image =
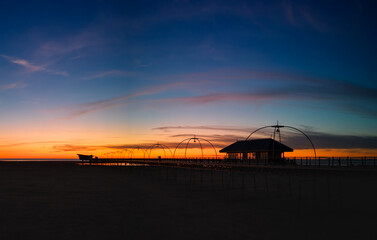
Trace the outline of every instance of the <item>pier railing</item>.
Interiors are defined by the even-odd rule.
[[[354,167],[377,167],[377,157],[318,157],[314,158],[308,157],[295,157],[291,158],[284,158],[283,160],[267,159],[244,159],[246,160],[238,159],[216,158],[106,158],[94,159],[87,163],[94,164],[102,164],[121,165],[127,163],[155,164],[160,165],[199,166],[206,167],[206,166],[227,168],[228,167],[243,167],[263,165],[279,165],[303,167],[331,167],[329,168],[338,167],[347,168]]]
[[[376,167],[377,165],[377,157],[318,157],[314,158],[302,157],[299,158],[296,157],[292,158],[286,158],[286,161],[294,164],[300,166],[316,166],[337,167]]]

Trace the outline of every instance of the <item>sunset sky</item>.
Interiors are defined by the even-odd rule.
[[[244,140],[254,129],[278,123],[301,129],[311,137],[321,156],[352,156],[377,155],[377,23],[376,4],[370,1],[261,1],[94,1],[0,1],[0,158],[75,158],[77,153],[100,155],[129,148],[143,148],[158,143],[174,148],[181,140],[195,136],[211,141],[218,150],[237,140]],[[297,150],[293,154],[312,156],[309,142],[300,134],[282,128],[283,143]],[[272,129],[267,129],[254,137],[271,137]],[[199,152],[194,143],[190,148],[192,156]],[[208,146],[204,146],[208,155],[215,154]]]

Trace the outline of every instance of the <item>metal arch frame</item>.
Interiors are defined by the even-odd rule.
[[[195,143],[195,140],[198,140],[201,150],[202,155],[202,159],[204,155],[203,153],[203,149],[200,141],[199,138],[193,137],[195,138],[190,138],[187,142],[185,150],[185,159],[187,155],[187,149],[190,141],[193,140],[194,140]],[[175,157],[175,152],[176,150],[175,148],[174,155]]]
[[[203,138],[191,137],[193,138],[187,138],[181,141],[176,147],[173,154],[173,157],[175,157],[175,155],[176,151],[181,144],[186,141],[187,141],[185,149],[185,159],[186,157],[188,145],[191,140],[198,140],[201,150],[202,156],[202,158],[204,158],[203,149],[202,145],[200,141],[201,140],[208,142],[212,147],[215,153],[216,158],[217,160],[217,153],[215,148],[212,143],[208,140]]]
[[[128,158],[131,159],[132,159],[132,155],[134,152],[134,151],[127,148],[123,149],[127,152],[130,152],[132,154],[128,154]]]
[[[163,149],[165,158],[166,158],[166,153],[165,148],[169,150],[171,155],[172,156],[173,156],[171,151],[170,148],[163,144],[161,144],[157,143],[157,144],[152,145],[147,149],[146,150],[144,153],[144,159],[145,157],[145,153],[149,151],[148,158],[150,158],[151,150],[152,152],[153,148],[157,147],[161,147]]]
[[[104,152],[106,153],[101,154],[101,158],[117,159],[121,159],[125,157],[123,154],[125,154],[130,151],[127,149],[123,149],[121,150],[108,152]]]
[[[289,128],[300,132],[301,133],[308,139],[312,146],[314,152],[314,156],[316,159],[316,151],[315,147],[313,143],[309,137],[309,136],[299,129],[294,127],[289,126],[277,125],[273,125],[269,126],[265,126],[257,129],[251,133],[250,134],[246,139],[247,141],[251,136],[251,135],[258,131],[259,131],[266,128],[276,128],[274,129],[279,128],[277,129],[282,128]]]
[[[123,149],[123,150],[126,155],[124,155],[124,158],[128,158],[132,158],[133,150],[128,149],[130,148],[127,148]],[[131,154],[131,157],[130,156]]]
[[[143,155],[145,159],[145,154],[147,150],[148,149],[142,149],[144,148],[137,147],[138,150],[142,150],[143,151]],[[131,152],[130,159],[133,159],[133,155],[135,148],[130,148],[133,150],[128,150]]]
[[[119,155],[118,154],[118,159],[123,159],[127,157],[128,150],[127,149],[123,149],[118,151]]]

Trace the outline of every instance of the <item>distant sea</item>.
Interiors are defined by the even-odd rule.
[[[308,158],[295,158],[294,160],[297,166],[306,166],[339,167],[349,167],[364,166],[377,167],[377,157],[368,157],[338,158],[322,157],[314,159]],[[82,162],[77,158],[58,159],[56,158],[0,158],[0,162]],[[264,165],[262,162],[260,165]]]
[[[7,158],[0,158],[0,162],[81,162],[79,161],[81,160],[72,158],[70,159],[61,159],[47,158],[32,159],[24,158],[13,158],[15,159]]]

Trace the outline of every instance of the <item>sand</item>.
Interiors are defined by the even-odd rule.
[[[377,213],[377,176],[375,172],[338,172],[262,171],[222,171],[195,169],[182,169],[158,167],[125,167],[79,166],[72,163],[56,163],[46,162],[20,163],[0,162],[0,239],[284,239],[377,239],[377,235],[375,230]]]

